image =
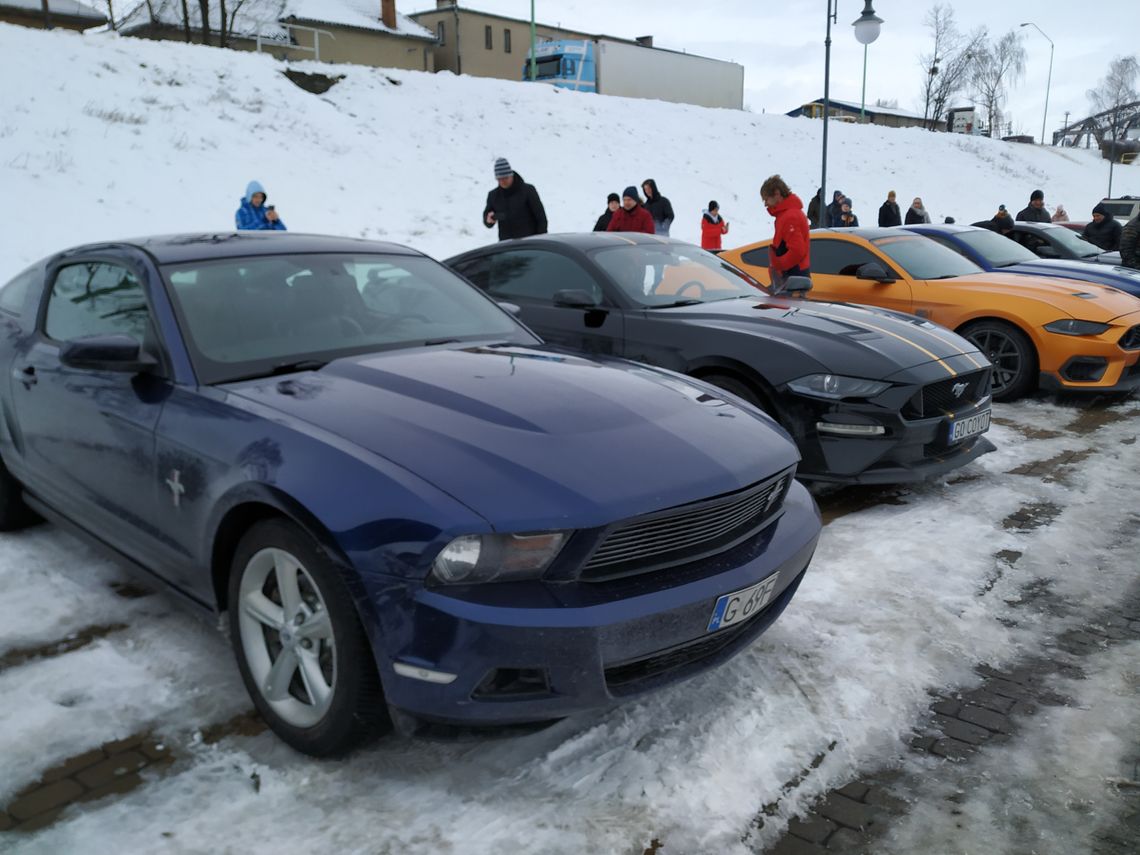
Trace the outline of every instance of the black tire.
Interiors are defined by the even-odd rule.
[[[729,392],[746,401],[764,412],[787,429],[784,419],[776,406],[765,396],[755,390],[752,386],[732,375],[720,374],[710,374],[698,378],[705,382]]]
[[[0,460],[0,531],[12,531],[22,529],[39,521],[39,517],[26,505],[23,499],[23,487]]]
[[[282,518],[258,522],[241,538],[231,566],[228,606],[231,640],[243,680],[260,714],[282,740],[300,752],[318,757],[341,756],[391,727],[372,651],[341,572],[300,527]],[[287,613],[284,575],[293,573],[292,598],[297,604],[292,620]],[[275,664],[284,664],[278,673],[287,676],[277,682],[279,698],[268,697]],[[275,629],[264,617],[275,608],[282,615]],[[325,628],[320,635],[303,635],[319,625]],[[267,605],[259,618],[258,614],[259,594]],[[299,570],[284,569],[290,558]]]
[[[957,332],[977,347],[994,366],[992,392],[993,401],[1008,402],[1023,397],[1035,389],[1037,384],[1037,354],[1031,341],[1021,330],[1010,324],[1000,321],[985,320],[968,324]]]

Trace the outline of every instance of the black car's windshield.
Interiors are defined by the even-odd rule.
[[[1079,236],[1079,234],[1063,226],[1049,226],[1046,231],[1049,239],[1066,250],[1072,257],[1081,258],[1094,257],[1103,251]]]
[[[1020,244],[1010,238],[988,230],[958,232],[955,237],[984,259],[994,267],[1007,267],[1018,263],[1039,260],[1038,256]]]
[[[494,340],[533,344],[538,341],[507,313],[442,265],[422,256],[335,254],[245,257],[169,265],[163,269],[200,382],[211,383],[315,367],[339,356],[451,342]]]
[[[940,279],[982,273],[982,269],[973,262],[933,240],[917,236],[893,236],[876,239],[872,241],[876,247],[905,270],[912,278],[920,280]]]
[[[603,248],[594,252],[591,257],[619,286],[624,294],[638,305],[653,308],[663,308],[746,297],[758,297],[761,287],[757,281],[711,254],[694,246],[670,243],[666,244],[641,244]]]

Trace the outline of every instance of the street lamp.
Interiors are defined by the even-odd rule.
[[[1043,118],[1041,140],[1041,144],[1045,145],[1045,136],[1049,97],[1051,86],[1051,71],[1053,62],[1054,44],[1052,40],[1043,32],[1039,26],[1031,22],[1020,24],[1020,27],[1033,26],[1050,44],[1050,58],[1047,85],[1045,104],[1045,111]]]
[[[826,188],[828,121],[830,109],[829,87],[830,81],[830,71],[831,23],[837,23],[837,0],[827,0],[827,16],[825,46],[825,84],[823,112],[822,157],[821,183],[819,194],[820,211],[819,216],[822,224],[826,208]],[[872,5],[872,0],[865,0],[865,6],[862,14],[853,24],[857,40],[864,45],[865,51],[864,59],[863,98],[865,103],[866,57],[866,46],[875,41],[878,37],[883,21],[875,15]],[[861,118],[865,107],[861,104]]]
[[[854,27],[856,39],[864,46],[864,55],[860,121],[862,122],[865,117],[865,97],[866,85],[867,51],[868,46],[878,38],[883,21],[875,15],[871,0],[865,0],[865,6],[861,16],[851,25]]]

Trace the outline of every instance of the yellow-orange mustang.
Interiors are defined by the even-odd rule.
[[[816,300],[868,304],[920,316],[960,333],[987,355],[994,367],[993,399],[1010,401],[1036,388],[1123,392],[1140,386],[1140,299],[1109,287],[1072,280],[986,272],[958,254],[922,236],[891,229],[815,230],[811,233],[810,263],[813,286],[808,296]],[[720,257],[768,285],[768,240],[722,252]]]

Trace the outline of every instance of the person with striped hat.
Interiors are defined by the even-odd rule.
[[[493,172],[499,186],[489,192],[483,215],[484,225],[488,228],[498,225],[498,237],[500,241],[548,233],[548,224],[544,208],[537,191],[532,185],[527,184],[519,174],[514,171],[506,158],[500,157],[495,162]]]

